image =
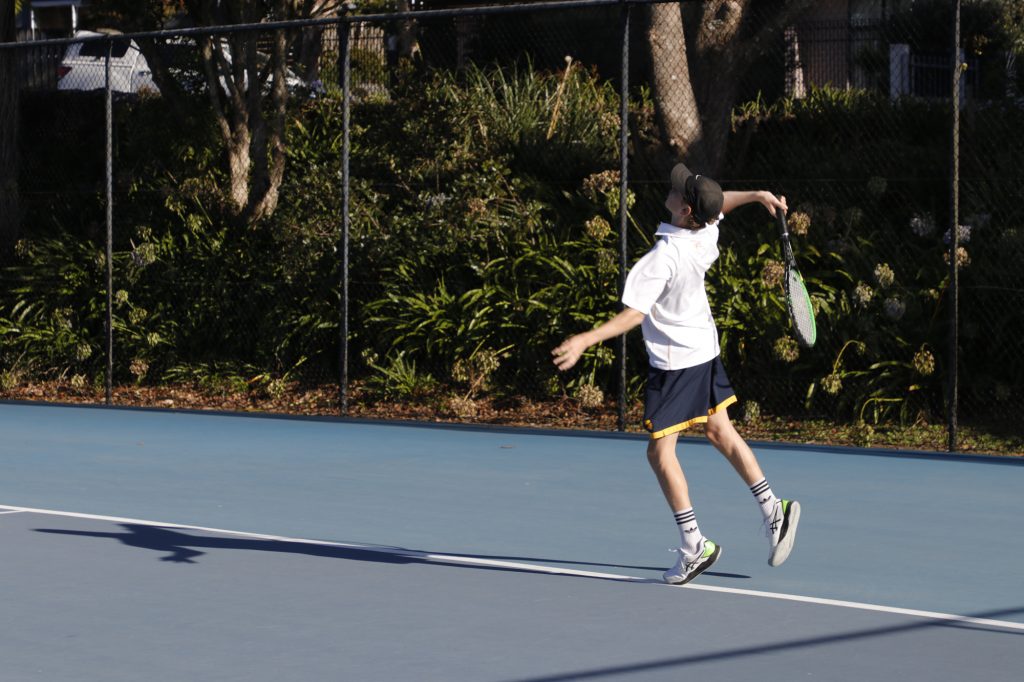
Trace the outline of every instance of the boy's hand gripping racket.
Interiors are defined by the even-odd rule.
[[[785,290],[788,308],[793,324],[795,335],[799,343],[808,348],[812,347],[816,340],[816,327],[814,313],[810,298],[803,280],[798,270],[789,238],[784,209],[779,208],[775,211],[781,234],[785,261]]]

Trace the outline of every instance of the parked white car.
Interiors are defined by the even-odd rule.
[[[58,68],[58,80],[57,85],[59,90],[87,90],[106,89],[106,73],[107,41],[79,42],[69,44]],[[139,93],[145,91],[157,92],[148,63],[135,42],[126,38],[115,38],[112,44],[110,59],[112,91],[122,93]],[[102,37],[102,33],[81,30],[74,34],[74,38]]]
[[[106,89],[106,41],[70,43],[58,69],[58,90],[87,90]],[[145,91],[160,94],[147,61],[136,43],[132,39],[115,37],[111,54],[111,89],[115,92],[136,94]],[[206,80],[194,61],[197,57],[195,42],[190,39],[177,39],[162,46],[166,53],[165,59],[171,64],[171,73],[187,91],[205,90]],[[297,92],[306,87],[303,81],[288,69],[286,75],[286,86],[290,92]],[[82,30],[75,33],[75,38],[98,37],[106,34]],[[230,64],[231,59],[226,47],[221,46],[224,61]],[[221,76],[221,87],[227,91],[225,77]],[[267,56],[260,54],[257,58],[265,63]],[[269,78],[264,87],[269,88]]]

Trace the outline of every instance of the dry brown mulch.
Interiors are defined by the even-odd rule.
[[[536,402],[519,399],[474,399],[445,397],[415,402],[371,401],[358,388],[350,394],[347,416],[358,418],[485,424],[612,431],[617,429],[618,415],[614,408],[584,408],[571,399]],[[111,405],[118,406],[319,416],[341,416],[338,387],[329,385],[309,389],[293,388],[275,397],[263,391],[239,392],[212,392],[189,386],[122,386],[113,388]],[[105,404],[105,391],[85,388],[75,388],[64,382],[45,382],[0,391],[0,399],[79,404]],[[638,426],[640,420],[639,407],[626,416],[628,421]]]

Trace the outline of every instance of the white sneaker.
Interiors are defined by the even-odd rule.
[[[801,511],[799,501],[779,499],[776,504],[772,516],[765,520],[766,531],[769,538],[770,548],[769,565],[774,567],[782,564],[789,557],[794,544]]]
[[[687,556],[681,548],[673,550],[679,554],[676,564],[662,575],[666,583],[677,585],[685,584],[699,575],[716,562],[721,554],[721,547],[706,537],[703,542],[703,548],[697,556]]]

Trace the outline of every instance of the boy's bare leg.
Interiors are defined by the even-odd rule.
[[[726,458],[748,486],[752,485],[766,478],[763,473],[753,452],[736,430],[725,409],[709,416],[706,426],[706,435],[708,439]]]
[[[648,461],[657,478],[665,498],[673,512],[692,507],[688,491],[687,481],[677,458],[676,449],[678,434],[671,434],[661,438],[649,440],[647,450]]]
[[[793,546],[800,517],[800,504],[794,500],[780,500],[771,490],[753,452],[735,429],[726,411],[725,409],[710,416],[706,426],[706,437],[726,458],[750,488],[764,516],[770,544],[769,565],[780,566],[788,557]]]
[[[688,485],[675,451],[678,434],[673,434],[649,441],[647,450],[648,460],[658,480],[665,498],[673,512],[680,534],[681,544],[676,564],[662,575],[665,582],[672,584],[685,584],[714,564],[721,554],[721,548],[714,542],[705,538],[699,529],[688,491]]]

